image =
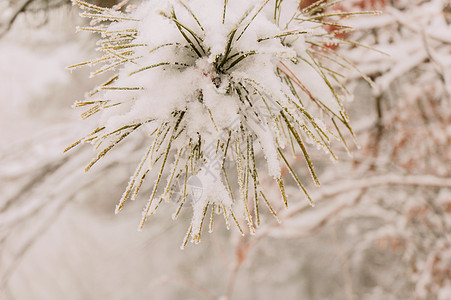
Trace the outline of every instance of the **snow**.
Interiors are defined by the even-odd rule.
[[[332,139],[337,135],[328,117],[297,85],[303,106],[275,72],[288,66],[315,97],[319,98],[336,112],[342,110],[317,71],[304,62],[296,63],[295,56],[311,49],[308,40],[322,43],[314,24],[302,24],[311,33],[287,37],[283,46],[278,39],[255,41],[286,30],[283,23],[297,10],[295,1],[285,1],[279,28],[272,23],[271,0],[254,20],[231,51],[259,49],[228,71],[218,72],[213,63],[223,52],[229,31],[233,30],[248,7],[255,6],[236,34],[237,37],[263,1],[229,1],[225,25],[216,24],[222,19],[222,4],[213,0],[204,11],[206,1],[186,1],[206,31],[202,33],[195,20],[174,0],[178,18],[202,37],[210,52],[198,58],[189,47],[163,47],[148,53],[164,41],[186,42],[172,21],[161,16],[158,10],[171,11],[165,1],[152,1],[156,6],[128,8],[126,13],[110,12],[114,16],[128,16],[142,21],[113,22],[108,30],[140,28],[133,42],[148,45],[134,48],[132,56],[102,78],[87,79],[89,70],[68,72],[63,67],[94,55],[94,43],[73,38],[56,42],[55,30],[45,36],[25,22],[34,15],[20,15],[14,27],[0,42],[2,90],[1,97],[0,196],[0,286],[0,297],[61,299],[69,294],[76,298],[145,298],[152,293],[165,298],[200,298],[198,287],[214,294],[212,298],[312,298],[405,299],[415,298],[450,299],[449,271],[451,260],[449,229],[451,218],[448,141],[451,135],[449,104],[451,66],[449,40],[450,21],[446,1],[391,1],[397,11],[371,17],[363,16],[357,23],[370,30],[353,33],[352,39],[390,53],[390,57],[363,48],[340,45],[337,50],[375,80],[380,90],[377,99],[356,74],[344,72],[347,87],[359,86],[355,103],[346,103],[357,139],[364,146],[349,159],[337,142],[330,145],[340,162],[332,166],[321,151],[315,124]],[[142,87],[138,90],[103,90],[86,100],[107,100],[121,102],[84,121],[73,121],[80,108],[71,112],[69,101],[82,99],[83,91],[119,72],[120,78],[109,87]],[[289,132],[280,116],[282,106],[306,145],[323,187],[314,189],[300,154],[292,155]],[[148,200],[178,119],[171,113],[180,110],[185,112],[152,203],[146,216],[153,215],[142,234],[134,232],[143,201]],[[136,202],[128,202],[121,214],[113,216],[114,201],[119,198],[130,174],[156,139],[153,155],[145,158],[134,182],[130,181],[132,200],[141,177],[148,174]],[[102,137],[131,122],[145,122],[151,117],[157,120],[145,124],[112,149],[87,175],[82,172],[87,161],[117,139],[122,133]],[[257,227],[252,175],[244,176],[254,162],[247,160],[249,135],[255,152],[260,187],[282,223],[277,224],[262,197],[258,198],[261,226]],[[104,124],[107,128],[91,141],[97,150],[87,145],[62,155],[62,149],[93,129]],[[310,207],[278,155],[279,147],[318,205]],[[214,236],[202,235],[202,244],[180,252],[177,246],[190,225],[188,240],[196,243],[209,225],[214,204]],[[188,196],[176,223],[167,217],[181,204],[179,198],[186,176]],[[231,137],[225,166],[235,201],[231,200],[221,164],[229,133]],[[285,210],[275,179],[283,178],[290,206]],[[166,65],[129,75],[137,69],[161,62],[183,62],[189,66]],[[235,83],[254,106],[228,88]],[[3,2],[0,9],[9,18],[12,10]],[[375,105],[380,100],[383,116],[378,120]],[[241,238],[239,230],[250,234],[256,228],[256,236]],[[67,26],[67,16],[61,14],[59,27]],[[171,196],[170,178],[178,184]],[[308,111],[312,120],[299,113],[300,108]],[[350,133],[343,130],[344,140],[351,141]],[[201,149],[191,160],[191,148]],[[352,293],[347,296],[344,286],[350,284]],[[91,64],[93,72],[104,63]],[[390,1],[375,1],[378,8]],[[165,121],[169,124],[151,136]],[[232,297],[226,291],[228,286],[235,291]],[[223,223],[232,223],[228,232]],[[242,228],[237,231],[234,217]],[[232,280],[239,267],[236,283]],[[102,50],[99,55],[113,55]],[[114,56],[109,62],[121,61]],[[102,25],[96,20],[90,26]],[[339,4],[361,1],[347,0]],[[240,159],[241,169],[234,163]]]
[[[213,205],[217,208],[225,208],[230,212],[232,208],[232,200],[223,183],[219,180],[220,176],[219,171],[214,168],[209,168],[209,162],[207,162],[206,167],[202,169],[195,177],[200,182],[200,186],[194,186],[200,190],[200,196],[197,196],[193,190],[189,191],[192,197],[191,203],[193,210],[193,215],[191,220],[192,234],[194,240],[201,231],[201,226],[204,221],[205,215],[205,211],[209,205],[213,209]],[[194,188],[191,185],[190,189]],[[193,179],[191,177],[188,181]],[[195,241],[199,243],[199,240]]]

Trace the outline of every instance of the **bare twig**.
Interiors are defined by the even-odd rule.
[[[353,287],[351,273],[349,260],[341,245],[338,237],[336,225],[337,226],[336,222],[335,221],[334,226],[333,235],[334,239],[337,249],[339,255],[343,261],[344,265],[344,270],[345,288],[348,299],[348,300],[352,300],[354,299],[353,294]]]
[[[235,286],[238,273],[239,270],[242,265],[246,259],[247,257],[248,252],[251,248],[249,247],[249,243],[243,239],[240,239],[240,240],[236,248],[236,253],[235,260],[230,276],[227,286],[225,295],[226,299],[231,299]]]

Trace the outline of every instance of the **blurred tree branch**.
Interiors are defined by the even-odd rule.
[[[46,3],[41,7],[33,8],[29,7],[40,0],[19,0],[14,5],[11,12],[8,17],[4,20],[0,20],[0,38],[1,38],[8,33],[15,22],[18,16],[22,13],[30,11],[35,13],[41,11],[46,11],[55,8],[59,7],[66,4],[69,5],[71,2],[71,0],[60,0],[52,3],[51,4],[52,0],[46,0],[40,1]],[[114,0],[92,0],[87,2],[92,2],[97,5],[104,7],[111,7],[120,1]],[[121,8],[128,0],[124,2],[123,0],[124,4],[120,3],[118,8]]]
[[[5,21],[2,22],[0,29],[0,38],[6,34],[10,29],[16,19],[20,13],[24,11],[28,5],[34,1],[35,0],[21,0],[16,6],[13,10],[10,17]]]

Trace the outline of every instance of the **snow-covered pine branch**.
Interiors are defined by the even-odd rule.
[[[77,0],[72,1],[84,10],[81,16],[93,19],[90,25],[79,29],[101,34],[97,49],[102,57],[69,67],[99,66],[91,76],[112,72],[110,79],[88,94],[85,100],[74,103],[76,107],[90,107],[81,116],[87,118],[99,112],[98,127],[72,146],[86,142],[93,143],[99,152],[87,167],[86,172],[119,143],[133,136],[148,139],[147,147],[116,208],[116,214],[121,210],[128,199],[135,199],[143,184],[149,181],[152,188],[138,228],[142,229],[147,218],[154,213],[163,200],[177,204],[175,219],[183,206],[192,205],[193,216],[183,247],[188,241],[199,242],[203,223],[208,214],[212,225],[214,214],[222,214],[227,224],[234,223],[240,232],[245,234],[239,220],[244,219],[252,235],[260,224],[260,206],[264,206],[278,218],[260,182],[261,174],[269,174],[279,187],[284,204],[288,207],[281,167],[286,166],[296,183],[313,206],[313,199],[308,195],[303,178],[297,175],[287,159],[287,152],[300,153],[304,158],[315,185],[320,185],[307,149],[307,144],[312,144],[325,151],[333,160],[337,159],[330,145],[332,138],[341,139],[347,148],[347,143],[343,138],[342,130],[352,131],[343,104],[348,95],[338,69],[347,63],[327,45],[337,41],[334,34],[350,29],[339,24],[340,18],[347,13],[327,13],[327,9],[337,1],[320,1],[301,9],[297,1],[171,1],[144,1],[137,7],[123,12],[116,8],[108,9]],[[265,157],[267,168],[257,165],[256,158],[261,152]],[[330,31],[332,23],[337,29]]]

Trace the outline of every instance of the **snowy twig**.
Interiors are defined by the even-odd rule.
[[[430,37],[426,34],[425,30],[422,30],[421,33],[424,48],[429,58],[433,64],[440,79],[443,83],[445,92],[446,93],[448,98],[451,99],[451,84],[450,80],[445,71],[446,69],[439,61],[436,57],[429,45],[428,38]]]
[[[396,9],[392,7],[388,7],[386,11],[388,15],[389,14],[394,17],[397,22],[406,28],[420,35],[422,31],[424,31],[425,30],[414,25],[412,25],[417,23],[409,20],[406,20],[406,18],[403,13]],[[431,30],[426,30],[426,34],[431,38],[436,40],[442,43],[449,44],[451,44],[451,37],[438,34],[435,31]],[[429,16],[432,18],[435,16]],[[420,17],[422,16],[421,14]]]
[[[16,19],[20,13],[24,11],[29,4],[35,0],[21,0],[16,6],[13,10],[9,19],[3,22],[2,27],[4,27],[0,32],[0,38],[7,33]]]
[[[377,187],[398,185],[403,186],[414,186],[432,188],[430,187],[445,188],[451,188],[451,178],[445,178],[427,175],[414,175],[401,177],[396,175],[382,175],[368,178],[346,181],[332,186],[324,187],[319,191],[312,194],[312,198],[317,202],[328,200],[332,200],[336,196],[354,191]],[[283,225],[283,221],[291,218],[295,215],[309,208],[309,206],[301,203],[291,207],[285,212],[279,215]],[[274,222],[271,224],[267,225],[259,230],[250,244],[254,245],[262,238],[268,235],[274,227],[281,226],[281,223]]]

